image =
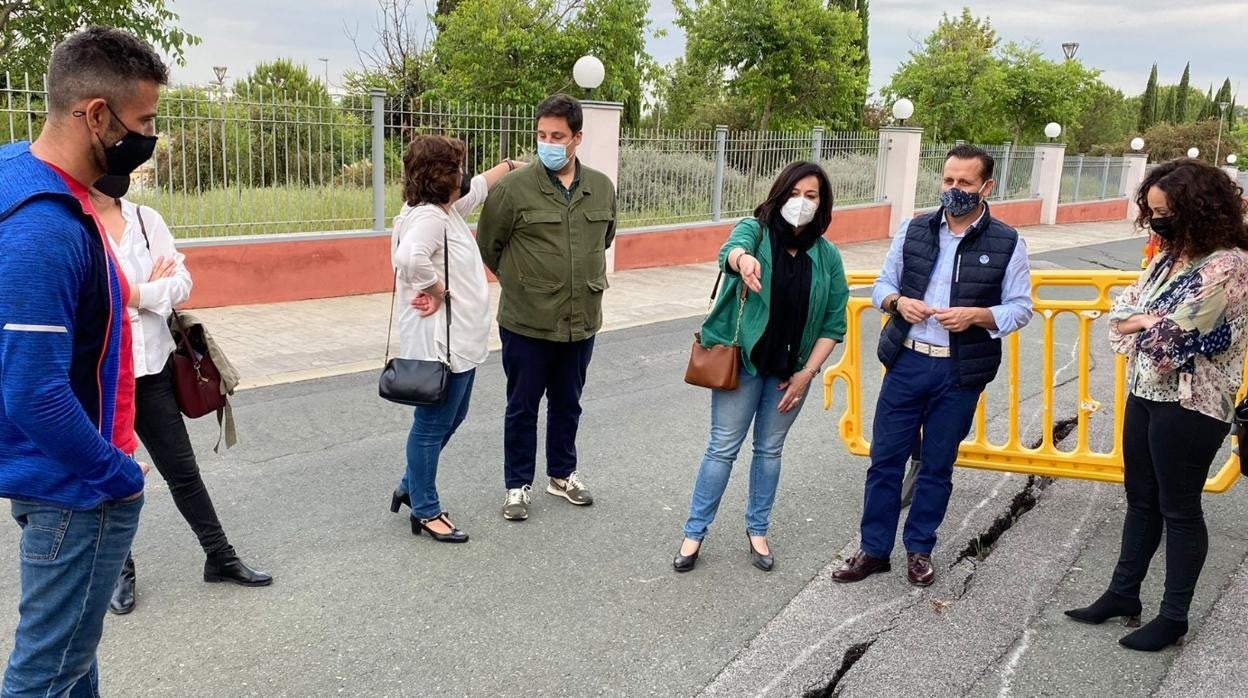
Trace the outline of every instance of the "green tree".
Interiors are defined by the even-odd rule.
[[[1178,123],[1176,116],[1177,112],[1177,100],[1178,92],[1176,88],[1172,87],[1162,88],[1164,94],[1164,98],[1159,95],[1159,101],[1164,101],[1164,108],[1162,109],[1159,121],[1167,123]]]
[[[716,81],[722,83],[728,95],[747,103],[753,112],[756,129],[807,127],[818,124],[840,129],[857,123],[867,80],[860,54],[861,27],[858,14],[827,6],[819,0],[676,0],[677,23],[686,33],[686,63],[717,69]]]
[[[1215,113],[1214,98],[1212,86],[1211,84],[1208,91],[1204,97],[1201,108],[1197,116],[1197,121],[1204,121],[1213,117]]]
[[[1003,67],[995,55],[999,40],[989,20],[975,18],[967,7],[957,17],[943,15],[937,27],[897,70],[883,93],[886,103],[902,97],[910,98],[915,104],[914,124],[926,127],[929,137],[937,141],[964,139],[982,142],[1005,139],[1008,135],[1000,96],[1009,92]]]
[[[1071,151],[1091,153],[1099,150],[1118,148],[1117,153],[1121,153],[1129,135],[1137,133],[1138,105],[1124,98],[1123,93],[1098,79],[1087,88],[1087,103],[1067,133],[1071,141]]]
[[[1158,99],[1157,66],[1154,62],[1143,96],[1138,123],[1138,131],[1144,132],[1158,121]]]
[[[1218,123],[1214,120],[1206,120],[1201,122],[1182,124],[1157,124],[1143,134],[1150,157],[1154,162],[1158,162],[1185,156],[1188,149],[1194,146],[1200,150],[1200,158],[1212,163],[1215,154],[1218,150]],[[1228,133],[1224,127],[1222,133],[1220,152],[1224,154],[1235,152],[1242,153],[1244,143],[1237,134]]]
[[[1190,61],[1185,67],[1180,81],[1177,90],[1178,95],[1175,102],[1174,123],[1183,123],[1187,122],[1188,107],[1190,88]]]
[[[1036,45],[1022,45],[1010,43],[1000,51],[1006,89],[1001,95],[1001,112],[1005,115],[1014,143],[1033,142],[1042,137],[1044,125],[1054,120],[1062,124],[1069,130],[1078,128],[1078,119],[1090,101],[1090,89],[1099,82],[1098,71],[1088,69],[1076,60],[1052,61],[1044,58]]]
[[[165,0],[102,0],[80,1],[52,0],[0,0],[0,54],[3,58],[1,73],[41,75],[46,71],[47,61],[54,45],[66,36],[87,26],[100,25],[125,29],[172,55],[179,64],[184,63],[184,48],[201,43],[199,38],[178,27],[178,15],[168,8],[172,3]]]
[[[327,88],[321,80],[312,77],[306,65],[295,63],[292,59],[280,58],[274,61],[258,63],[248,76],[236,82],[233,89],[237,96],[245,99],[295,101],[315,104],[326,103],[328,96]]]
[[[861,57],[856,67],[861,73],[869,76],[870,70],[869,47],[869,0],[833,0],[833,4],[843,10],[858,13],[861,29],[857,42]],[[857,110],[857,124],[860,128],[865,125],[863,117],[868,98],[866,82],[863,89]]]
[[[588,53],[600,58],[606,68],[604,84],[594,92],[595,97],[625,103],[625,124],[634,124],[639,119],[642,97],[642,77],[651,61],[644,48],[649,0],[576,0],[564,3],[551,0],[460,0],[451,14],[436,18],[439,31],[434,42],[425,98],[482,103],[511,103],[534,104],[555,91],[581,93],[571,78],[572,66],[579,57]]]

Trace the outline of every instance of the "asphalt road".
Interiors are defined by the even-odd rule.
[[[855,543],[866,460],[846,453],[814,393],[790,434],[770,538],[778,566],[768,575],[749,566],[743,520],[746,476],[735,476],[695,572],[677,576],[670,568],[709,423],[709,394],[680,381],[696,318],[600,335],[590,372],[580,443],[582,470],[598,501],[579,509],[536,488],[531,518],[520,524],[501,519],[503,376],[496,355],[479,371],[471,414],[444,454],[439,481],[443,505],[473,540],[465,546],[441,545],[409,533],[406,517],[388,513],[389,493],[401,472],[410,412],[376,398],[374,374],[363,374],[247,391],[234,400],[241,445],[219,456],[211,453],[216,424],[195,423],[191,434],[230,540],[246,559],[277,576],[270,588],[246,589],[201,582],[202,555],[159,480],[152,481],[137,543],[138,609],[128,617],[109,617],[101,650],[102,687],[107,695],[144,696],[693,695],[699,693],[793,695],[827,682],[852,643],[878,640],[842,684],[850,692],[870,696],[876,687],[896,689],[912,676],[928,677],[906,694],[997,693],[1004,660],[1037,618],[1028,650],[1008,670],[1013,695],[1144,695],[1117,682],[1121,674],[1145,675],[1140,691],[1161,681],[1174,655],[1157,659],[1095,653],[1112,639],[1057,622],[1058,602],[1091,600],[1107,577],[1104,557],[1121,520],[1114,487],[1070,482],[1051,489],[1020,527],[983,563],[951,566],[968,539],[1001,515],[1026,478],[986,472],[961,472],[938,552],[942,581],[925,593],[911,590],[899,573],[848,589],[826,583],[826,567]],[[1242,561],[1244,543],[1228,544],[1241,499],[1234,490],[1210,508],[1215,553],[1197,596],[1198,614],[1209,610],[1217,577]],[[1139,243],[1134,241],[1039,256],[1041,264],[1088,268],[1138,263]],[[14,627],[17,601],[16,525],[0,526],[0,627]],[[1022,596],[993,578],[1012,580],[1051,547],[1045,574],[1054,580]],[[1064,684],[1061,661],[1107,673],[1104,681]],[[926,633],[931,615],[959,620],[956,632]],[[959,670],[958,645],[978,673]],[[890,641],[913,658],[882,651]],[[0,653],[7,655],[12,639],[0,636]]]

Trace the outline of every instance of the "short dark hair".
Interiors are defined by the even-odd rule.
[[[995,167],[995,159],[985,150],[977,146],[965,144],[957,145],[948,152],[946,156],[946,162],[951,158],[955,158],[964,160],[969,159],[976,159],[980,161],[981,165],[981,174],[983,181],[992,180]]]
[[[535,122],[545,117],[560,117],[565,119],[573,135],[580,132],[583,126],[583,113],[580,101],[566,94],[558,93],[548,97],[538,105],[535,115]]]
[[[417,135],[409,145],[403,159],[404,168],[403,199],[410,206],[425,204],[446,204],[460,185],[460,176],[465,155],[465,146],[459,139],[437,135]]]
[[[1237,248],[1248,249],[1248,226],[1245,222],[1244,190],[1221,169],[1203,161],[1189,158],[1181,158],[1159,164],[1147,173],[1136,195],[1139,212],[1135,223],[1141,228],[1146,227],[1154,216],[1148,202],[1148,192],[1155,186],[1165,194],[1169,205],[1169,213],[1174,219],[1175,234],[1171,240],[1161,239],[1161,249],[1173,257],[1185,255],[1191,258],[1201,257],[1222,249]]]
[[[790,164],[779,173],[774,181],[766,200],[757,207],[754,212],[755,217],[763,224],[773,229],[775,220],[783,206],[792,196],[792,191],[799,181],[810,176],[815,176],[819,183],[820,202],[814,217],[805,229],[818,231],[821,237],[830,225],[834,201],[830,182],[824,169],[816,163],[808,161],[799,161]]]
[[[117,109],[128,104],[137,83],[147,81],[161,86],[168,84],[168,68],[152,47],[129,32],[119,29],[95,26],[71,35],[59,43],[52,52],[47,73],[48,105],[51,112],[61,116],[75,104],[85,99],[103,98]]]

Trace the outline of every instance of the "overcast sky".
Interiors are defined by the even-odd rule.
[[[978,17],[989,16],[1000,37],[1007,41],[1037,41],[1048,56],[1060,58],[1063,41],[1080,42],[1078,57],[1088,66],[1102,69],[1105,80],[1131,96],[1142,92],[1151,63],[1158,62],[1162,84],[1178,82],[1185,62],[1192,62],[1192,86],[1204,89],[1213,81],[1215,90],[1228,75],[1233,87],[1248,82],[1248,0],[1203,0],[1192,4],[1171,0],[1000,0],[964,2]],[[230,77],[242,77],[258,62],[284,56],[306,64],[315,75],[323,74],[327,57],[331,84],[339,84],[343,72],[360,66],[349,32],[357,32],[362,47],[371,47],[376,35],[376,3],[370,0],[174,0],[173,7],[181,16],[183,28],[202,37],[204,43],[189,50],[187,65],[174,69],[175,82],[204,83],[211,80],[213,65],[227,65]],[[934,29],[943,11],[957,12],[962,5],[934,0],[872,0],[871,5],[870,49],[872,91],[879,89],[920,40]],[[683,54],[684,41],[669,0],[652,0],[652,29],[667,29],[667,37],[649,39],[649,51],[663,64]]]

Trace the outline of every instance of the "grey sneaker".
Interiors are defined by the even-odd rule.
[[[549,494],[565,498],[572,504],[581,506],[593,504],[593,498],[586,485],[580,478],[578,472],[574,472],[566,479],[549,478],[549,483],[546,491]]]
[[[522,521],[528,519],[528,506],[530,502],[530,494],[531,487],[527,485],[520,488],[508,489],[507,496],[502,512],[504,519],[514,521]]]

